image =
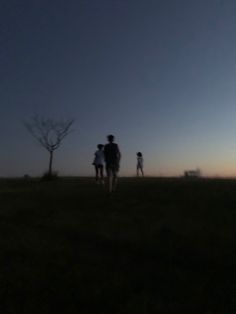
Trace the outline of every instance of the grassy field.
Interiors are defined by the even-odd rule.
[[[117,192],[109,198],[104,187],[95,185],[92,179],[62,179],[52,182],[13,180],[0,180],[0,314],[22,313],[33,314],[61,313],[72,314],[153,314],[195,313],[202,314],[236,314],[236,180],[199,180],[191,181],[183,179],[133,178],[120,179]]]

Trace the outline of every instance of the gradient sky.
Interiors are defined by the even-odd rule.
[[[91,164],[97,143],[105,143],[107,134],[114,134],[122,152],[121,175],[131,175],[135,173],[137,151],[143,151],[146,175],[180,175],[184,170],[199,167],[205,175],[236,176],[236,0],[53,0],[1,0],[0,5],[0,144],[0,176],[40,175],[47,169],[48,154],[27,132],[22,122],[35,114],[55,118],[75,118],[74,132],[66,138],[61,147],[56,153],[54,168],[64,175],[90,175],[94,173]]]

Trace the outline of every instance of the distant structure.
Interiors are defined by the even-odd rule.
[[[185,170],[184,173],[184,177],[187,178],[199,178],[201,177],[201,173],[200,169],[195,169],[197,170]]]

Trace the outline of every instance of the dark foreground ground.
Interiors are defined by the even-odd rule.
[[[61,179],[56,182],[9,180],[0,180],[0,314],[10,313],[45,314],[49,313],[84,314],[149,314],[153,313],[168,314],[180,313],[215,314],[236,314],[236,180],[204,180],[190,181],[182,179],[120,179],[119,190],[110,198],[103,187],[96,186],[92,179]]]

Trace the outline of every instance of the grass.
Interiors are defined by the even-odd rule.
[[[93,314],[97,313],[122,314],[173,314],[177,313],[230,314],[236,312],[236,182],[232,180],[195,180],[148,178],[128,178],[120,179],[117,192],[109,198],[104,187],[95,185],[91,178],[68,179],[49,182],[42,182],[35,180],[0,180],[0,314],[27,313],[31,314],[64,313]]]

